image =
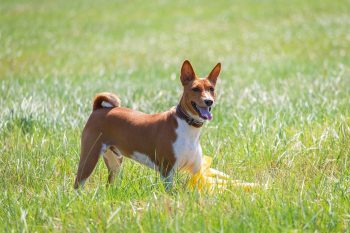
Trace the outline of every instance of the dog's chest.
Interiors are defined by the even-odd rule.
[[[176,134],[177,138],[173,144],[173,149],[176,160],[175,165],[175,169],[182,169],[182,170],[186,169],[193,173],[197,172],[200,168],[201,161],[202,155],[202,150],[199,141],[200,129],[188,125],[183,119],[177,118],[178,126],[176,130]]]

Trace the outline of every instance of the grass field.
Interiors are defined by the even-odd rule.
[[[120,1],[26,1],[2,0],[0,4],[0,187],[0,232],[40,232],[53,231],[78,232],[350,232],[350,2],[333,0],[265,1],[170,1],[133,1],[129,3]],[[101,160],[85,187],[79,194],[72,189],[79,156],[81,131],[92,109],[92,99],[96,92],[112,91],[121,97],[122,105],[150,113],[164,111],[177,104],[181,93],[179,77],[180,67],[184,59],[190,59],[200,77],[206,75],[217,62],[222,62],[223,68],[218,85],[218,103],[214,111],[214,120],[203,128],[201,140],[204,153],[214,157],[213,166],[237,179],[268,184],[268,189],[259,189],[249,192],[231,187],[222,194],[200,195],[185,188],[188,175],[178,174],[173,189],[169,192],[165,191],[158,174],[129,160],[124,163],[120,176],[112,187],[106,188],[107,170]]]

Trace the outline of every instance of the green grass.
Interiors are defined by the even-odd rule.
[[[0,232],[44,232],[49,231],[92,232],[287,232],[350,232],[350,1],[253,1],[163,1],[153,3],[146,1],[123,2],[119,1],[25,1],[3,0],[0,5],[0,186]],[[230,187],[224,194],[199,195],[185,188],[187,175],[178,174],[172,192],[166,192],[156,173],[131,161],[125,161],[120,176],[112,187],[106,188],[107,171],[101,160],[83,191],[78,193],[73,190],[73,183],[79,157],[81,131],[91,111],[93,95],[101,91],[112,91],[121,97],[122,105],[150,113],[164,111],[177,103],[181,93],[179,70],[184,59],[190,59],[200,77],[206,75],[219,60],[224,67],[218,85],[218,103],[214,111],[214,120],[203,129],[201,140],[204,153],[215,157],[213,166],[237,179],[268,184],[268,188],[248,192]]]

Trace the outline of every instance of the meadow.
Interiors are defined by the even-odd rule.
[[[2,0],[0,4],[0,187],[0,232],[239,232],[350,232],[350,1],[293,0],[289,1],[266,0],[208,1],[81,1]],[[111,187],[106,187],[107,170],[101,159],[83,190],[77,192],[72,188],[79,158],[81,131],[92,109],[92,99],[97,92],[108,91],[118,94],[124,106],[150,113],[165,111],[178,103],[182,90],[179,78],[180,66],[185,59],[189,59],[198,75],[205,76],[217,62],[222,62],[222,72],[217,85],[218,101],[213,111],[214,119],[202,129],[201,143],[204,153],[213,157],[213,166],[236,179],[264,184],[267,188],[255,189],[249,192],[230,186],[224,193],[200,194],[185,187],[189,175],[177,173],[172,191],[166,192],[157,173],[130,160],[124,162],[120,175]]]

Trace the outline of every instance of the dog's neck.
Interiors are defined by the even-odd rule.
[[[187,109],[183,106],[182,101],[177,105],[176,110],[176,115],[181,119],[185,120],[189,126],[192,126],[196,128],[200,128],[203,126],[204,122],[203,120],[199,119],[200,118],[193,116],[189,111],[185,110]]]

